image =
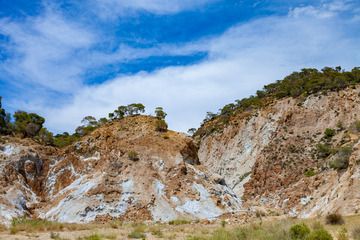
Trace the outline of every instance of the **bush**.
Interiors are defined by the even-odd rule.
[[[128,155],[129,160],[136,161],[140,160],[139,159],[139,156],[137,152],[135,151],[130,151],[129,150]]]
[[[352,147],[348,146],[347,146],[339,149],[336,154],[336,159],[334,160],[330,163],[330,167],[331,167],[338,170],[346,169],[348,167],[349,163],[349,159],[351,155],[352,151]]]
[[[333,214],[328,214],[326,217],[326,223],[328,224],[335,225],[339,225],[344,224],[344,220],[342,216],[340,215],[342,214],[335,213],[331,213]]]
[[[309,169],[305,171],[304,175],[307,177],[311,177],[316,175],[315,171],[313,169]]]
[[[172,220],[168,222],[170,226],[171,225],[180,225],[187,224],[191,223],[191,221],[184,219],[174,219],[176,220]]]
[[[166,120],[160,119],[162,120],[158,119],[155,124],[156,124],[156,131],[161,132],[166,132],[168,128],[168,126],[166,122],[164,121]]]
[[[333,150],[329,144],[319,144],[316,146],[318,155],[321,158],[325,158],[329,156],[329,155],[333,153]]]
[[[302,240],[306,238],[310,233],[310,229],[309,228],[306,224],[302,223],[301,224],[297,224],[292,226],[290,229],[290,233],[291,239],[296,240]]]
[[[354,124],[356,131],[360,132],[360,120],[359,120],[354,123]]]
[[[326,128],[325,133],[324,131],[325,138],[330,139],[334,136],[335,136],[335,130],[330,128]]]
[[[333,238],[330,233],[326,231],[326,230],[322,228],[323,229],[319,229],[315,230],[309,234],[307,238],[305,239],[308,240],[333,240]]]

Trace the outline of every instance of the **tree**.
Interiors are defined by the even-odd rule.
[[[39,132],[37,137],[36,135],[36,139],[42,144],[47,145],[54,145],[54,138],[52,133],[45,128],[42,128]]]
[[[217,116],[216,114],[211,112],[207,112],[206,116],[204,120],[204,122],[206,122],[211,120]]]
[[[129,116],[137,115],[141,113],[144,113],[145,111],[145,106],[143,104],[139,103],[132,103],[134,104],[129,104],[127,107],[127,112]]]
[[[155,114],[158,119],[163,120],[164,120],[167,115],[167,113],[165,113],[162,107],[157,107],[155,110]]]
[[[119,106],[117,110],[114,111],[116,117],[120,119],[124,118],[128,112],[128,107],[126,106]]]
[[[89,127],[95,127],[99,124],[98,123],[95,117],[91,116],[86,116],[86,118],[85,116],[81,122],[84,126]]]
[[[161,132],[166,132],[168,128],[168,126],[166,122],[164,121],[166,120],[160,119],[162,120],[158,119],[156,122],[156,131]]]
[[[186,132],[190,135],[194,135],[197,129],[195,128],[191,128]]]
[[[113,113],[109,113],[108,116],[110,120],[113,120],[115,118],[115,114]]]
[[[24,111],[18,111],[14,113],[15,123],[15,131],[23,135],[23,137],[33,137],[37,135],[42,128],[43,124],[46,120],[44,118],[34,113],[28,113]]]
[[[103,117],[104,118],[100,118],[98,121],[98,125],[102,125],[108,122],[108,119]]]
[[[11,115],[6,113],[5,109],[2,108],[2,98],[0,95],[0,134],[9,134],[11,131],[10,125],[10,121]]]

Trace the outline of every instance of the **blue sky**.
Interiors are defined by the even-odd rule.
[[[62,0],[55,1],[0,0],[0,95],[6,108],[12,112],[19,109],[38,113],[46,117],[46,126],[54,132],[72,131],[86,114],[98,117],[106,116],[118,106],[136,102],[143,102],[150,114],[156,106],[163,106],[168,113],[168,121],[171,128],[182,131],[192,127],[198,127],[207,111],[215,112],[225,104],[252,94],[266,84],[282,78],[293,71],[306,67],[342,66],[348,69],[360,65],[360,2],[353,0],[299,1],[269,0],[258,1],[240,0]]]

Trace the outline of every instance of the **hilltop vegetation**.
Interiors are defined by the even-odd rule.
[[[303,98],[316,93],[325,94],[330,91],[337,91],[360,84],[360,67],[353,68],[351,71],[346,71],[339,67],[332,68],[326,67],[320,71],[313,68],[309,68],[303,69],[299,72],[294,72],[284,78],[268,85],[264,86],[263,90],[257,91],[255,96],[250,96],[226,105],[216,113],[208,112],[203,122],[201,128],[194,134],[202,136],[217,130],[221,130],[229,121],[231,116],[240,113],[254,110],[265,106],[277,99],[280,99],[288,97],[299,98]]]
[[[30,113],[23,111],[16,111],[13,116],[2,108],[2,99],[0,96],[0,135],[15,135],[22,138],[31,138],[40,143],[46,145],[61,147],[67,146],[75,142],[80,139],[80,137],[87,135],[99,127],[109,122],[121,119],[127,117],[139,115],[145,113],[145,106],[140,103],[133,103],[126,106],[120,106],[113,112],[108,114],[108,118],[103,117],[98,120],[92,116],[87,116],[83,118],[80,126],[76,128],[73,134],[66,132],[55,135],[42,126],[45,122],[45,118],[35,113]],[[161,106],[155,109],[155,115],[157,119],[156,126],[156,130],[160,132],[167,132],[167,125],[165,121],[166,114]]]

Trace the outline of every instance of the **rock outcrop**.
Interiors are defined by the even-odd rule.
[[[167,221],[180,218],[213,219],[225,213],[240,210],[241,202],[231,190],[218,179],[205,171],[199,163],[197,156],[197,148],[193,143],[192,139],[183,134],[171,131],[164,133],[155,131],[155,118],[146,116],[135,116],[109,123],[99,128],[73,145],[61,150],[39,146],[36,142],[26,146],[21,142],[16,143],[9,139],[1,145],[2,160],[0,161],[2,182],[4,191],[0,195],[1,217],[0,221],[7,222],[12,218],[25,215],[63,222],[81,222],[104,221],[114,219]]]
[[[359,88],[351,88],[346,90],[319,95],[312,95],[304,99],[285,98],[274,102],[268,106],[256,111],[239,113],[233,117],[222,131],[212,133],[202,138],[200,142],[199,157],[201,163],[211,171],[224,177],[225,181],[244,202],[244,207],[263,206],[268,207],[270,212],[295,216],[309,217],[336,211],[345,214],[353,214],[359,211],[360,205],[359,150],[359,129],[354,129],[355,122],[360,119],[360,105]],[[330,167],[332,161],[339,157],[342,148],[350,148],[347,158],[349,164],[343,169],[334,169]],[[329,156],[320,157],[319,147],[329,148]],[[327,139],[324,133],[327,128],[334,129],[334,135]]]

